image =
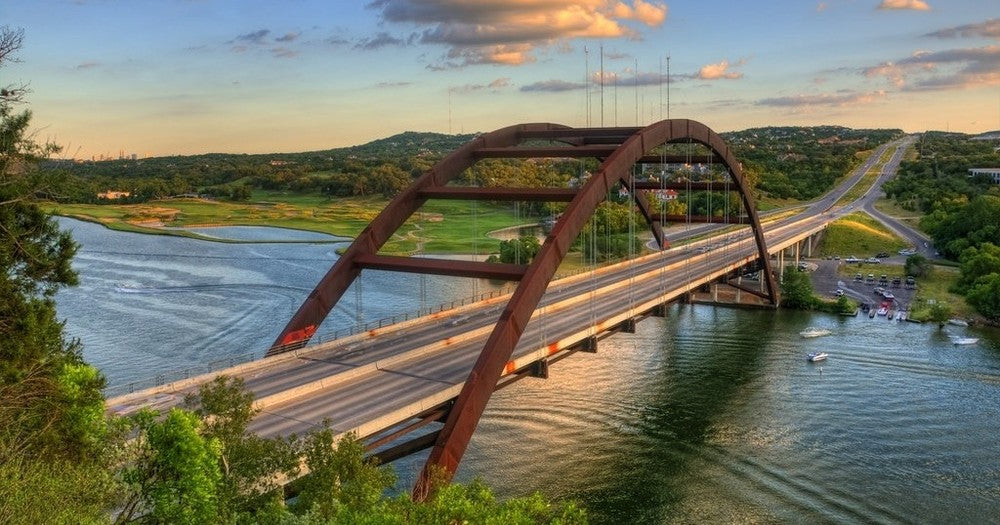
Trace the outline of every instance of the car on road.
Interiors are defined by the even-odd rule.
[[[870,257],[864,261],[867,263],[872,264],[877,264],[881,263],[881,260],[875,257]]]
[[[886,252],[880,252],[874,256],[877,258],[885,258],[889,257],[889,254]]]
[[[845,292],[844,291],[843,289],[837,289],[835,293],[835,295],[839,297],[843,296]]]
[[[846,257],[845,262],[850,264],[853,263],[860,263],[861,259],[858,258],[852,255],[853,256]]]
[[[899,250],[898,254],[903,256],[907,256],[916,254],[916,249],[911,247],[906,249]]]

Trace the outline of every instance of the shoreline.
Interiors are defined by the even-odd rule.
[[[242,240],[208,236],[187,230],[186,228],[208,228],[241,227],[270,228],[306,232],[332,236],[335,236],[326,232],[302,228],[256,224],[238,223],[227,224],[217,223],[210,225],[195,225],[183,227],[166,227],[161,225],[157,227],[145,226],[127,222],[105,222],[93,216],[53,213],[51,215],[99,225],[109,230],[117,232],[178,237],[195,240],[233,244],[332,244],[352,242],[354,237],[345,237],[334,240]]]

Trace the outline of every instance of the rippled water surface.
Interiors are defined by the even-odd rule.
[[[776,312],[675,305],[666,317],[639,322],[637,334],[620,334],[601,341],[599,354],[577,354],[552,366],[549,380],[526,379],[494,395],[462,464],[459,478],[482,477],[503,496],[541,491],[551,497],[580,499],[596,523],[1000,523],[1000,333],[984,329],[932,326],[794,312]],[[84,245],[74,264],[81,274],[81,287],[60,293],[57,304],[70,332],[84,339],[86,357],[119,383],[149,372],[265,348],[335,257],[336,244],[236,245],[108,232],[98,226],[65,220]],[[362,283],[366,319],[419,308],[418,277],[374,272]],[[472,282],[431,279],[425,283],[434,302],[470,295]],[[356,317],[352,291],[329,324],[350,325]],[[405,485],[422,463],[422,455],[395,464]],[[829,336],[805,340],[797,333],[810,326],[831,329]],[[948,335],[980,337],[978,345],[954,346]],[[821,349],[831,355],[825,363],[807,363],[804,355]]]

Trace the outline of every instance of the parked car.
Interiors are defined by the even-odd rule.
[[[878,264],[881,262],[878,258],[874,257],[870,257],[864,262],[871,264]]]
[[[846,263],[858,263],[862,260],[858,258],[852,255],[852,256],[847,257],[845,260]]]
[[[885,258],[889,257],[889,254],[886,252],[880,252],[874,256],[877,258]]]

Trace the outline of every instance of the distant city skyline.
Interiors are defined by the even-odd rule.
[[[521,122],[553,122],[571,125],[643,125],[667,117],[666,67],[670,56],[670,117],[696,119],[719,131],[774,125],[839,125],[860,128],[901,128],[906,131],[945,130],[975,133],[1000,129],[1000,4],[978,0],[853,0],[746,2],[611,0],[374,0],[369,2],[186,0],[131,1],[95,0],[14,0],[4,3],[4,25],[26,31],[18,62],[5,65],[1,84],[27,83],[36,138],[62,144],[64,159],[96,156],[295,152],[349,146],[407,131],[452,133],[486,131]]]

